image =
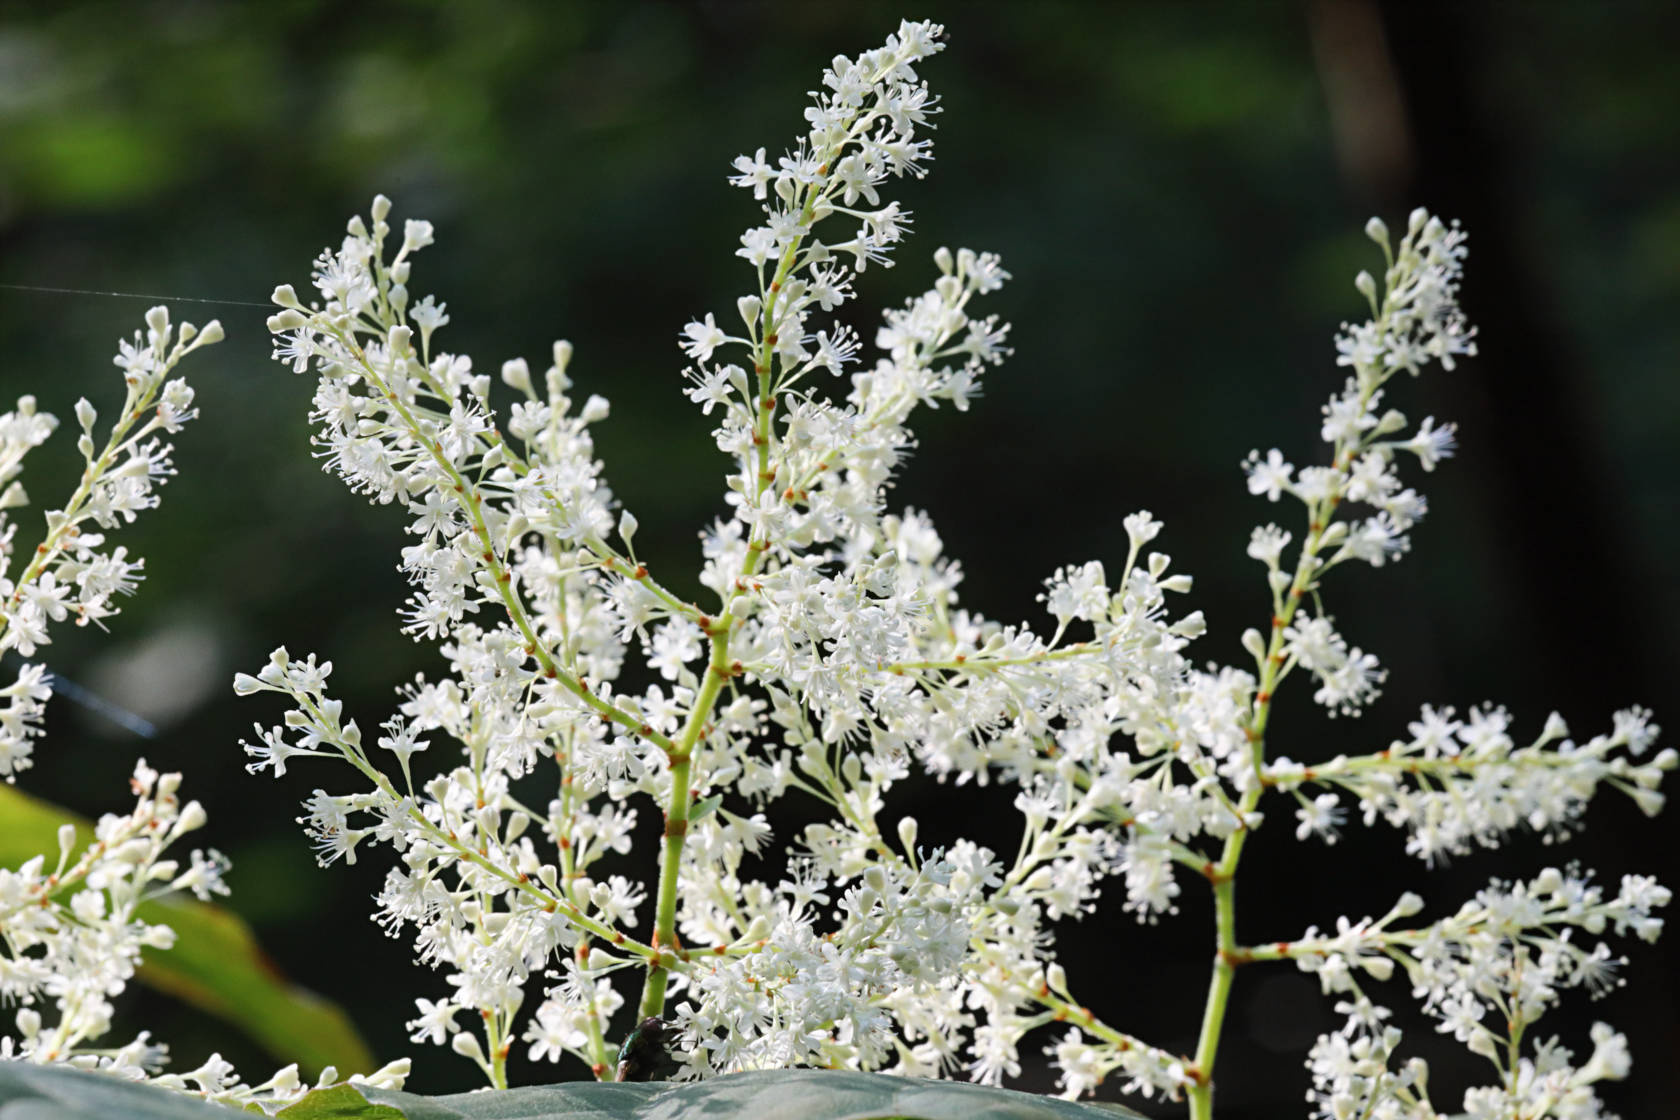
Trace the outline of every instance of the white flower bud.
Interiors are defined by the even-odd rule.
[[[1396,410],[1390,409],[1385,412],[1379,420],[1374,435],[1386,435],[1403,429],[1407,422],[1404,414]]]
[[[1373,217],[1368,220],[1364,228],[1367,237],[1386,249],[1389,245],[1389,231],[1385,223],[1378,217]]]
[[[1170,632],[1180,637],[1191,638],[1199,637],[1206,632],[1206,624],[1203,612],[1197,610],[1181,618],[1169,628]]]
[[[375,195],[370,208],[371,217],[377,222],[382,222],[386,220],[392,207],[392,201],[381,193]]]
[[[528,394],[533,392],[533,388],[529,368],[524,358],[516,358],[504,362],[501,368],[501,378],[503,383],[516,390]]]
[[[288,309],[267,318],[266,324],[271,333],[279,333],[283,331],[300,328],[306,325],[308,321],[306,317],[297,310]]]
[[[737,303],[738,311],[741,317],[750,330],[757,325],[763,308],[762,301],[756,295],[748,295],[738,298]]]
[[[1473,1031],[1467,1042],[1467,1047],[1471,1052],[1497,1062],[1500,1058],[1498,1042],[1486,1028],[1477,1026]]]
[[[194,348],[217,344],[225,338],[225,332],[219,320],[213,319],[199,331]]]
[[[207,820],[207,814],[199,802],[195,800],[187,803],[182,809],[174,829],[176,835],[195,830],[203,826]]]
[[[1392,976],[1395,963],[1392,958],[1385,956],[1360,957],[1359,963],[1362,969],[1373,978],[1379,981],[1386,981]]]
[[[862,773],[862,764],[857,754],[848,754],[843,760],[840,767],[842,776],[848,784],[854,786],[858,783]]]
[[[1241,644],[1258,662],[1263,663],[1266,657],[1266,649],[1264,641],[1257,629],[1247,628],[1241,636]]]
[[[918,823],[914,817],[906,816],[900,820],[897,826],[897,834],[904,851],[908,854],[913,854],[915,849],[915,843],[918,831]]]
[[[93,405],[85,398],[80,398],[75,405],[75,414],[80,425],[85,432],[91,432],[97,418],[97,412]]]
[[[1163,524],[1155,520],[1149,510],[1142,510],[1129,515],[1122,522],[1128,536],[1130,547],[1134,549],[1140,549],[1142,545],[1154,539],[1159,533]]]
[[[141,943],[146,947],[164,950],[168,950],[174,946],[176,938],[175,930],[167,926],[155,925],[147,928],[140,938]]]
[[[1642,813],[1649,817],[1654,817],[1660,813],[1666,801],[1665,795],[1657,790],[1636,786],[1626,790]]]
[[[410,219],[405,221],[403,251],[414,251],[433,244],[433,227],[430,221]]]
[[[585,403],[579,417],[585,424],[598,422],[607,418],[610,411],[610,405],[607,399],[599,395],[592,394]]]
[[[411,1072],[412,1064],[411,1059],[405,1057],[391,1061],[371,1074],[365,1076],[352,1074],[351,1082],[381,1089],[400,1090]]]
[[[623,510],[618,521],[618,533],[627,546],[631,544],[639,526],[639,520],[628,510]]]

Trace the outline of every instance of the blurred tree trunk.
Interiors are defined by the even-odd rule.
[[[1313,42],[1342,168],[1359,201],[1395,218],[1419,203],[1471,230],[1472,257],[1463,301],[1484,347],[1474,378],[1443,379],[1447,414],[1463,422],[1483,494],[1495,571],[1508,581],[1517,616],[1500,621],[1508,642],[1520,650],[1545,649],[1548,678],[1567,683],[1558,702],[1588,736],[1606,728],[1608,712],[1638,702],[1662,709],[1674,692],[1657,667],[1674,664],[1672,641],[1640,596],[1659,576],[1645,569],[1587,382],[1587,370],[1548,282],[1545,246],[1536,246],[1516,151],[1530,122],[1511,119],[1488,83],[1499,19],[1521,18],[1521,7],[1499,10],[1482,0],[1312,0],[1308,6]],[[1640,950],[1630,968],[1644,994],[1628,996],[1612,1014],[1636,1044],[1632,1083],[1607,1090],[1611,1104],[1634,1115],[1668,1114],[1680,1075],[1665,1054],[1680,1036],[1675,974],[1662,951]],[[1601,811],[1568,855],[1596,867],[1635,867],[1673,884],[1680,872],[1671,822]]]
[[[1497,119],[1486,88],[1493,11],[1479,0],[1315,0],[1308,6],[1313,42],[1342,169],[1360,202],[1395,219],[1417,204],[1464,223],[1471,232],[1472,259],[1463,300],[1486,354],[1473,379],[1452,380],[1441,392],[1457,399],[1450,413],[1470,434],[1468,455],[1482,448],[1495,563],[1518,610],[1508,639],[1527,648],[1555,648],[1567,663],[1571,701],[1598,714],[1664,694],[1652,668],[1664,651],[1652,617],[1640,608],[1639,589],[1656,574],[1641,571],[1626,530],[1626,503],[1614,483],[1599,422],[1584,386],[1583,362],[1548,286],[1543,253],[1534,251],[1512,146],[1525,122]]]

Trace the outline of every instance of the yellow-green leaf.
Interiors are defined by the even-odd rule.
[[[337,1066],[341,1073],[370,1072],[377,1064],[343,1011],[337,1005],[287,980],[264,954],[248,924],[228,910],[189,898],[173,897],[143,904],[138,915],[144,921],[169,925],[177,935],[172,949],[148,952],[137,979],[233,1024],[282,1062],[297,1062],[311,1078],[327,1065]],[[14,867],[41,853],[54,862],[58,850],[57,829],[66,822],[76,825],[79,845],[91,840],[91,825],[72,813],[27,795],[8,785],[0,785],[0,866]]]
[[[406,1120],[404,1113],[395,1106],[371,1103],[352,1085],[340,1085],[331,1088],[314,1090],[296,1103],[281,1110],[277,1115],[280,1120]]]

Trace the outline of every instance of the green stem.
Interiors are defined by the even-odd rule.
[[[485,1020],[487,1040],[490,1050],[489,1078],[494,1089],[503,1090],[508,1088],[506,1065],[508,1054],[508,1047],[502,1036],[501,1013],[497,1012]]]
[[[1234,880],[1249,830],[1242,821],[1226,839],[1220,861],[1211,876],[1215,899],[1216,952],[1195,1059],[1196,1084],[1188,1093],[1191,1120],[1213,1120],[1213,1075],[1236,963]],[[1257,778],[1240,801],[1239,812],[1245,821],[1265,790],[1257,776],[1264,759],[1264,743],[1274,694],[1284,662],[1284,634],[1317,570],[1317,554],[1321,545],[1329,510],[1322,517],[1316,505],[1311,511],[1312,529],[1304,542],[1291,585],[1272,620],[1270,638],[1247,731]]]
[[[671,781],[658,888],[655,928],[651,941],[655,952],[641,995],[639,1017],[659,1016],[663,1010],[670,966],[665,962],[673,954],[680,954],[675,933],[677,897],[682,852],[687,832],[692,799],[691,772],[693,753],[723,687],[732,672],[728,656],[729,635],[735,620],[727,612],[717,620],[711,636],[711,653],[705,679],[670,758]]]
[[[585,979],[590,986],[589,1013],[586,1020],[586,1029],[592,1073],[597,1080],[607,1080],[609,1073],[608,1053],[603,1034],[600,1008],[596,997],[593,979]],[[589,957],[589,940],[585,938],[580,941],[575,955],[580,968],[586,968]]]
[[[722,612],[708,629],[711,653],[704,682],[677,742],[666,747],[672,773],[658,888],[654,945],[658,953],[645,980],[640,1003],[640,1018],[661,1014],[669,975],[668,954],[678,952],[675,933],[678,881],[691,804],[692,755],[724,685],[735,670],[728,656],[729,641],[735,622],[729,608],[745,587],[745,580],[757,572],[769,542],[754,533],[735,588],[725,593]],[[749,463],[756,468],[756,479],[746,479],[757,502],[771,483],[770,448],[773,436],[772,419],[776,404],[770,373],[775,352],[769,329],[775,320],[775,304],[805,238],[803,233],[789,242],[765,296],[755,354],[757,394],[753,435],[755,454]],[[804,222],[809,223],[816,196],[812,187],[803,211]]]
[[[1188,1094],[1191,1120],[1212,1120],[1212,1075],[1234,975],[1230,952],[1235,946],[1235,922],[1234,881],[1224,878],[1214,885],[1216,938],[1217,948],[1198,1045],[1194,1058],[1196,1082]],[[1234,864],[1233,855],[1240,852],[1240,839],[1247,833],[1239,830],[1231,838],[1237,845],[1227,844],[1227,860]]]

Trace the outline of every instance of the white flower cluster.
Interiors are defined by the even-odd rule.
[[[1429,472],[1455,449],[1455,427],[1426,418],[1407,438],[1400,438],[1409,423],[1400,411],[1381,408],[1385,383],[1400,369],[1416,375],[1433,359],[1452,370],[1454,356],[1475,354],[1474,335],[1457,308],[1456,295],[1467,250],[1463,232],[1420,210],[1413,211],[1400,246],[1393,248],[1386,225],[1374,218],[1365,231],[1383,249],[1389,265],[1381,291],[1369,273],[1360,273],[1355,284],[1372,306],[1372,319],[1347,328],[1338,340],[1338,363],[1353,369],[1342,390],[1324,405],[1321,439],[1332,448],[1330,465],[1296,468],[1274,447],[1262,458],[1256,450],[1244,462],[1250,492],[1275,502],[1286,492],[1304,503],[1308,516],[1305,579],[1297,579],[1280,560],[1293,535],[1272,524],[1254,530],[1247,554],[1265,564],[1274,598],[1274,620],[1283,614],[1285,594],[1296,600],[1315,591],[1325,571],[1349,560],[1380,567],[1410,549],[1409,531],[1427,512],[1424,496],[1400,483],[1396,453],[1410,453]],[[1385,676],[1375,657],[1349,645],[1321,612],[1282,629],[1283,676],[1298,665],[1317,678],[1316,700],[1334,712],[1354,714],[1375,697]],[[1358,521],[1333,519],[1342,502],[1362,503],[1378,511]],[[1257,633],[1249,645],[1261,647]]]
[[[14,578],[10,573],[18,528],[7,512],[28,502],[18,477],[26,454],[56,431],[57,418],[37,410],[34,397],[21,397],[15,409],[0,416],[0,587],[0,653],[14,649],[27,658],[49,642],[48,625],[74,616],[78,625],[101,622],[119,611],[113,596],[132,592],[143,574],[143,561],[129,556],[126,547],[107,548],[105,531],[133,521],[139,512],[158,505],[156,490],[174,471],[169,458],[172,448],[155,434],[172,433],[197,415],[190,386],[168,376],[186,354],[223,338],[222,326],[213,320],[201,330],[187,322],[174,329],[164,306],[148,310],[145,333],[120,342],[115,362],[123,371],[127,396],[102,448],[95,438],[97,411],[85,398],[77,402],[75,411],[81,433],[77,443],[85,464],[80,484],[63,508],[46,512],[47,532]],[[52,687],[44,666],[25,663],[12,683],[0,688],[7,705],[0,713],[0,776],[10,782],[32,763],[33,744]]]
[[[205,825],[206,813],[197,801],[179,802],[180,774],[160,774],[140,760],[129,783],[137,802],[128,814],[104,814],[79,854],[76,826],[61,826],[56,861],[38,855],[14,870],[0,869],[0,1001],[20,1005],[14,1017],[16,1035],[0,1036],[0,1058],[94,1069],[239,1107],[254,1105],[271,1114],[300,1099],[312,1086],[301,1079],[294,1063],[257,1086],[243,1082],[220,1054],[212,1054],[199,1068],[181,1073],[160,1073],[169,1051],[144,1031],[118,1047],[103,1038],[112,1029],[113,999],[125,990],[147,949],[170,949],[175,935],[169,926],[146,920],[141,906],[152,900],[189,891],[203,902],[229,891],[223,880],[229,862],[218,851],[192,850],[184,863],[167,853],[183,836]],[[404,1059],[355,1082],[400,1088],[409,1064]],[[324,1086],[339,1082],[338,1072],[328,1067],[316,1084]],[[42,1014],[48,1000],[56,1014]]]
[[[140,920],[135,913],[142,900],[188,889],[202,899],[228,892],[221,879],[228,864],[217,852],[192,851],[186,869],[164,853],[176,840],[205,824],[206,814],[197,802],[180,803],[175,794],[182,776],[155,772],[141,760],[130,780],[137,804],[127,815],[105,814],[97,824],[92,842],[77,857],[77,829],[68,823],[60,828],[56,863],[38,855],[15,870],[0,870],[0,930],[5,931],[0,957],[0,1001],[22,1004],[16,1018],[18,1038],[0,1038],[0,1056],[45,1062],[70,1061],[91,1065],[111,1065],[136,1075],[159,1067],[167,1048],[150,1044],[145,1033],[107,1058],[80,1052],[84,1043],[100,1038],[111,1028],[112,999],[124,989],[145,948],[167,948],[174,941],[170,928]],[[48,1026],[37,1004],[49,997],[57,1008],[57,1022]]]
[[[1309,929],[1303,938],[1256,952],[1256,956],[1293,958],[1301,969],[1317,974],[1325,993],[1346,995],[1336,1008],[1348,1018],[1341,1030],[1318,1038],[1309,1059],[1316,1116],[1331,1120],[1354,1116],[1399,1120],[1434,1120],[1438,1115],[1428,1097],[1428,1064],[1414,1057],[1398,1070],[1389,1068],[1401,1033],[1386,1022],[1391,1013],[1367,998],[1359,979],[1386,981],[1399,963],[1412,984],[1412,993],[1445,1032],[1494,1065],[1500,1083],[1467,1091],[1461,1114],[1479,1120],[1552,1117],[1588,1120],[1606,1115],[1593,1087],[1599,1081],[1625,1077],[1631,1065],[1625,1037],[1601,1022],[1592,1028],[1593,1053],[1579,1066],[1556,1038],[1535,1041],[1532,1055],[1521,1050],[1527,1031],[1568,987],[1585,987],[1596,996],[1623,982],[1614,972],[1620,963],[1601,940],[1588,947],[1584,939],[1610,930],[1654,942],[1664,923],[1652,911],[1668,904],[1671,893],[1646,876],[1627,876],[1610,899],[1583,872],[1550,868],[1529,882],[1491,884],[1454,914],[1419,929],[1393,929],[1392,922],[1421,912],[1423,900],[1408,894],[1380,921],[1340,922],[1334,937]]]
[[[240,1080],[219,1053],[189,1073],[160,1073],[169,1049],[143,1032],[119,1047],[102,1041],[112,1027],[113,999],[125,989],[147,949],[168,949],[175,939],[169,926],[148,920],[140,908],[152,900],[190,892],[203,902],[226,893],[227,860],[217,851],[192,850],[184,863],[167,851],[207,821],[200,803],[177,798],[181,774],[160,774],[140,760],[129,783],[136,803],[129,813],[102,815],[85,846],[72,823],[59,828],[57,857],[38,855],[14,869],[0,869],[0,1003],[17,1006],[14,1035],[0,1036],[0,1059],[95,1069],[233,1105],[276,1112],[309,1091],[293,1064],[255,1087]],[[15,648],[26,657],[50,642],[48,626],[74,616],[78,624],[97,623],[119,612],[111,597],[134,590],[143,566],[122,547],[106,550],[104,534],[159,503],[155,489],[173,473],[169,445],[157,438],[197,416],[191,387],[169,375],[184,356],[224,337],[219,323],[172,328],[165,307],[148,311],[146,333],[120,343],[116,363],[123,371],[127,397],[101,448],[94,432],[98,413],[85,398],[76,405],[84,472],[67,504],[46,514],[46,533],[15,580],[0,578],[0,651]],[[24,455],[54,432],[57,421],[26,396],[0,422],[0,549],[9,563],[18,527],[4,512],[27,502],[18,476]],[[45,665],[24,664],[13,683],[0,689],[10,706],[0,713],[0,773],[10,781],[27,766],[51,686]],[[400,1088],[408,1066],[403,1059],[364,1079],[370,1084]],[[338,1073],[328,1068],[317,1084],[337,1084]]]
[[[1461,721],[1451,708],[1427,708],[1408,728],[1413,737],[1374,755],[1335,758],[1309,767],[1280,756],[1266,764],[1262,781],[1291,792],[1312,784],[1331,788],[1309,802],[1299,793],[1300,839],[1315,832],[1334,840],[1333,826],[1343,819],[1336,790],[1356,795],[1367,825],[1379,817],[1408,831],[1407,850],[1433,864],[1438,857],[1467,854],[1473,844],[1494,848],[1513,830],[1528,827],[1551,841],[1566,838],[1602,784],[1622,790],[1649,816],[1660,812],[1666,798],[1658,789],[1664,773],[1677,765],[1676,751],[1666,748],[1647,762],[1638,762],[1659,732],[1645,709],[1635,708],[1616,713],[1610,735],[1598,735],[1581,745],[1571,741],[1563,718],[1552,712],[1539,738],[1518,748],[1508,732],[1510,715],[1502,707],[1473,707]]]
[[[1339,790],[1409,831],[1423,857],[1498,841],[1519,823],[1561,837],[1602,782],[1654,809],[1672,751],[1637,764],[1655,732],[1642,711],[1620,715],[1613,733],[1576,748],[1555,725],[1531,748],[1514,748],[1501,710],[1428,714],[1408,744],[1315,767],[1266,756],[1272,697],[1297,667],[1313,677],[1320,704],[1353,715],[1375,695],[1385,672],[1322,611],[1323,576],[1345,560],[1381,565],[1401,554],[1426,502],[1398,478],[1404,451],[1429,471],[1453,449],[1452,426],[1412,425],[1381,401],[1391,376],[1474,352],[1455,298],[1466,249],[1462,233],[1419,211],[1396,248],[1379,222],[1367,228],[1389,259],[1383,284],[1360,275],[1373,315],[1338,341],[1352,375],[1323,411],[1330,464],[1297,469],[1276,449],[1248,460],[1249,490],[1306,506],[1300,539],[1273,524],[1254,531],[1248,549],[1269,571],[1271,630],[1242,636],[1253,666],[1193,665],[1186,652],[1205,620],[1167,605],[1193,585],[1153,545],[1163,526],[1146,512],[1127,517],[1124,562],[1064,565],[1045,582],[1046,632],[990,620],[959,602],[960,571],[925,512],[888,510],[887,491],[914,440],[907,422],[918,405],[968,407],[984,370],[1005,357],[1007,328],[971,309],[1009,277],[992,254],[938,251],[934,287],[884,317],[873,368],[856,369],[861,340],[832,319],[870,263],[887,264],[908,218],[881,190],[931,158],[922,130],[935,106],[915,68],[941,44],[937,25],[906,23],[877,50],[833,60],[806,115],[811,127],[773,167],[762,149],[733,166],[766,215],[740,242],[757,279],[729,329],[709,313],[680,332],[687,388],[728,457],[726,515],[702,533],[703,606],[672,592],[635,556],[636,517],[613,500],[589,431],[609,410],[599,396],[576,403],[565,342],[539,381],[521,359],[500,369],[516,402],[502,411],[468,358],[434,348],[446,306],[410,293],[413,254],[432,242],[430,224],[410,220],[396,242],[383,196],[314,267],[315,298],[277,288],[276,357],[318,375],[314,412],[323,460],[356,490],[407,509],[412,542],[401,555],[415,592],[402,614],[409,634],[439,642],[447,670],[401,688],[396,713],[367,735],[327,692],[331,663],[278,650],[238,691],[282,693],[291,710],[245,745],[253,772],[330,758],[358,772],[345,792],[314,791],[302,820],[324,863],[390,848],[377,919],[446,975],[443,998],[418,1000],[412,1039],[452,1047],[501,1087],[516,1043],[538,1061],[573,1056],[608,1077],[614,1016],[641,979],[637,1016],[674,1019],[686,1074],[803,1064],[997,1081],[1020,1073],[1022,1040],[1040,1029],[1070,1097],[1114,1078],[1127,1093],[1189,1097],[1193,1117],[1207,1120],[1225,1006],[1236,966],[1284,954],[1236,944],[1233,880],[1268,793],[1294,795],[1302,839],[1344,822]],[[1206,1018],[1195,1055],[1169,1054],[1107,1024],[1075,998],[1053,952],[1055,923],[1085,916],[1112,883],[1141,921],[1175,913],[1183,867],[1215,893],[1218,941]],[[892,789],[916,768],[959,785],[1013,782],[1023,833],[1012,857],[968,841],[924,851],[914,818],[881,827]],[[1345,1116],[1342,1068],[1383,1080],[1396,1042],[1377,1008],[1353,1003],[1356,1025],[1319,1045],[1312,1062],[1327,1115]],[[770,840],[764,803],[799,796],[828,817],[792,838],[785,877],[754,879],[748,859]],[[1410,941],[1383,941],[1311,956],[1332,979],[1426,960]],[[643,885],[597,866],[630,851],[637,818],[655,806],[663,819],[657,881]],[[1467,928],[1429,960],[1472,976],[1488,953]],[[637,692],[618,685],[633,648],[658,680]],[[1573,920],[1547,918],[1508,950],[1512,960]],[[1553,985],[1584,974],[1585,965],[1555,950]],[[1443,971],[1425,1005],[1443,1014],[1456,989]],[[453,746],[423,774],[413,760],[433,744]],[[1558,1049],[1510,1062],[1553,1071]],[[810,373],[851,374],[835,393]],[[822,237],[835,214],[858,223]]]

